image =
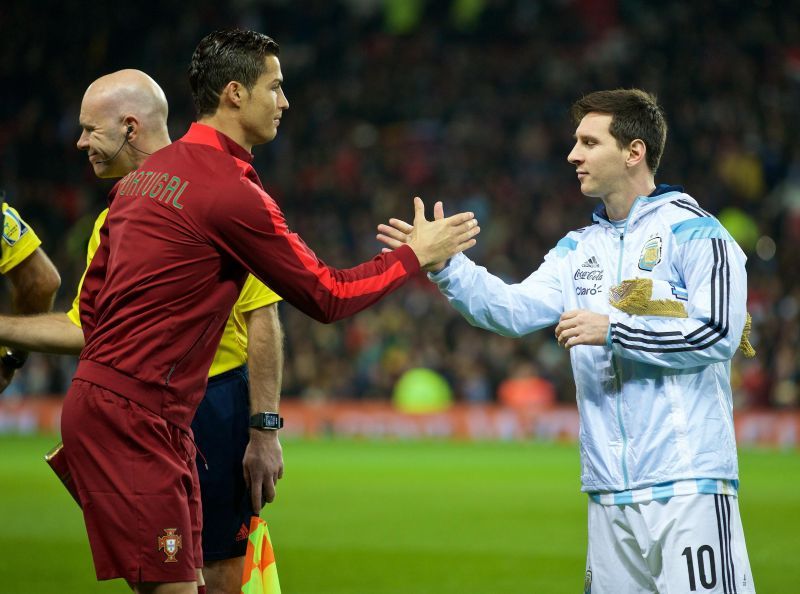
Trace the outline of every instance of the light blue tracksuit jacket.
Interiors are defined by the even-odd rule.
[[[521,283],[509,285],[462,255],[456,256],[441,273],[429,275],[451,303],[472,325],[515,338],[554,324],[565,310],[582,309],[609,315],[610,329],[606,346],[577,346],[570,350],[580,416],[580,442],[583,492],[624,491],[688,479],[738,479],[730,380],[730,361],[740,342],[746,315],[746,256],[717,219],[700,208],[695,200],[675,186],[660,186],[651,196],[636,198],[622,232],[604,218],[602,208],[595,212],[593,225],[568,233],[547,255],[540,267]],[[674,299],[684,304],[688,318],[628,315],[609,305],[609,289],[623,280],[648,277],[654,281],[654,298]]]

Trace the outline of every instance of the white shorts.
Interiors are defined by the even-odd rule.
[[[602,505],[589,499],[588,516],[589,542],[584,590],[588,594],[688,594],[693,593],[750,594],[755,592],[736,496],[692,494],[638,504]]]

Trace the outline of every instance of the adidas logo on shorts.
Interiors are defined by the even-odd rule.
[[[247,526],[243,523],[240,528],[235,538],[236,541],[239,542],[247,539],[249,535],[249,530]]]

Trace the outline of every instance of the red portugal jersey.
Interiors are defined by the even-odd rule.
[[[80,300],[81,322],[87,342],[75,377],[100,385],[144,406],[179,426],[188,427],[204,391],[208,371],[224,326],[249,271],[295,307],[317,320],[328,322],[347,317],[371,305],[419,271],[419,261],[407,245],[352,268],[340,270],[325,265],[297,234],[291,232],[278,205],[264,190],[251,164],[251,155],[225,135],[206,125],[194,124],[183,138],[154,154],[138,169],[121,180],[112,192],[108,217],[100,232],[100,245],[85,275]]]

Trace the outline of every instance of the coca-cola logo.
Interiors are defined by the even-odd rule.
[[[574,276],[574,280],[588,280],[599,281],[603,279],[603,270],[582,270],[580,269],[575,272]]]

